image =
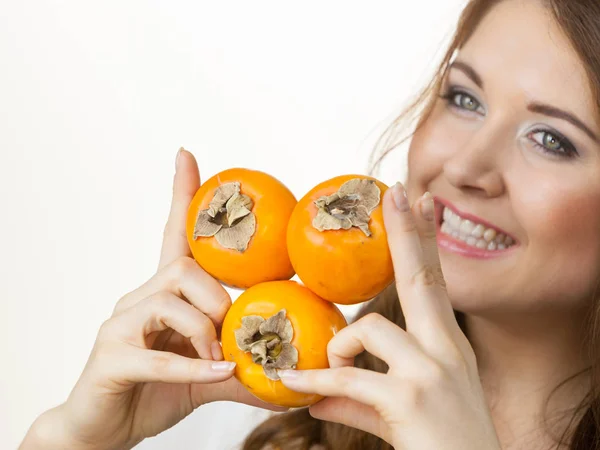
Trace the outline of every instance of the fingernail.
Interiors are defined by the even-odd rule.
[[[397,182],[392,188],[392,196],[397,209],[400,211],[405,212],[410,210],[410,206],[408,200],[406,192],[404,188],[401,183]]]
[[[213,362],[211,366],[213,371],[220,372],[228,372],[234,369],[236,365],[236,363],[235,362],[223,361],[219,361],[217,362]]]
[[[420,205],[421,213],[422,216],[425,220],[430,221],[434,219],[434,203],[433,198],[430,192],[426,192],[422,197]]]
[[[181,146],[177,153],[176,157],[176,161],[175,165],[176,171],[178,170],[179,164],[182,152],[184,151],[184,148],[182,147]]]
[[[221,347],[218,341],[213,341],[211,344],[211,353],[214,361],[219,361],[223,359],[223,355]]]
[[[297,379],[302,375],[296,370],[278,370],[277,372],[280,378],[288,380],[292,380]]]

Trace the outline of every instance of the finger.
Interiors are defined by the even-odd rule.
[[[234,372],[235,363],[224,361],[210,361],[185,357],[169,352],[129,347],[130,351],[126,352],[121,351],[121,360],[110,369],[116,373],[110,377],[129,383],[159,382],[168,383],[215,383],[231,378]]]
[[[433,303],[433,306],[439,308],[439,313],[445,325],[445,328],[454,342],[465,349],[470,347],[465,336],[457,322],[451,303],[447,295],[446,285],[442,269],[437,242],[436,230],[439,219],[436,215],[436,209],[434,204],[434,200],[430,193],[427,192],[413,204],[412,210],[417,226],[421,241],[425,263],[431,268],[435,282],[439,301]],[[439,348],[439,339],[436,339],[435,334],[440,331],[429,328],[429,339],[421,339],[422,344],[431,351],[434,351],[433,346]]]
[[[147,337],[153,333],[165,330],[170,328],[188,338],[200,357],[207,360],[220,359],[214,344],[218,345],[216,330],[211,320],[196,308],[169,292],[159,292],[138,303],[128,310],[112,319],[113,323],[111,337],[142,348],[148,348]]]
[[[190,256],[190,251],[186,234],[186,225],[187,213],[190,202],[200,186],[200,178],[197,163],[193,155],[181,147],[176,158],[176,172],[174,177],[171,207],[168,219],[165,227],[159,265],[159,269],[174,261],[178,258],[184,256]]]
[[[272,411],[280,412],[288,410],[290,408],[273,405],[262,401],[248,392],[237,379],[231,378],[224,382],[212,385],[209,388],[200,384],[192,385],[192,397],[196,405],[200,405],[217,401],[230,401],[249,405]]]
[[[229,295],[223,286],[199,266],[192,258],[183,257],[176,260],[160,271],[144,284],[121,299],[114,310],[116,314],[132,306],[143,299],[150,296],[159,291],[167,291],[179,297],[183,297],[199,310],[211,319],[216,328],[220,326],[232,303]]]
[[[386,192],[383,202],[384,220],[393,262],[397,289],[402,309],[406,319],[407,330],[414,334],[429,327],[436,329],[442,329],[442,325],[447,324],[453,315],[451,306],[445,291],[438,283],[434,274],[432,266],[428,263],[423,250],[416,220],[411,210],[402,184],[398,183]]]
[[[352,366],[354,357],[365,350],[385,362],[391,370],[397,370],[401,368],[404,373],[409,372],[418,365],[425,356],[407,333],[396,325],[378,314],[371,313],[339,331],[328,343],[328,357],[331,368]]]
[[[426,264],[430,266],[435,280],[435,284],[445,289],[446,287],[440,260],[437,242],[436,225],[437,221],[433,197],[429,192],[427,192],[417,200],[413,205],[411,209],[415,220],[420,237],[421,246],[423,251],[423,256]]]
[[[365,431],[379,437],[390,443],[390,431],[388,427],[374,408],[348,398],[328,397],[309,407],[310,415],[315,418],[321,420],[338,423]]]
[[[352,399],[364,404],[375,407],[382,407],[389,399],[389,389],[385,388],[388,383],[386,375],[368,370],[360,369],[353,367],[341,367],[337,368],[308,370],[283,370],[278,372],[282,382],[288,388],[297,392],[317,394],[327,397],[343,397]]]

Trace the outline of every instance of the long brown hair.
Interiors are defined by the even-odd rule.
[[[333,450],[393,450],[390,445],[371,434],[342,425],[318,420],[311,417],[306,409],[300,409],[272,417],[259,426],[248,436],[243,445],[243,450],[308,450],[312,447]],[[469,0],[458,21],[456,29],[449,46],[437,68],[432,79],[411,104],[392,122],[379,139],[371,160],[373,167],[378,166],[386,155],[410,138],[427,119],[441,90],[442,84],[454,55],[469,39],[485,15],[502,0]],[[571,43],[585,68],[600,111],[600,29],[600,3],[596,0],[544,0],[545,4]],[[591,376],[592,389],[572,415],[568,425],[557,439],[557,448],[565,444],[570,450],[600,450],[600,364],[596,363],[600,350],[600,307],[594,306],[595,316],[591,322],[589,337],[592,366],[587,369]],[[365,304],[359,313],[358,318],[375,311],[404,328],[404,319],[394,287],[390,286],[386,291],[370,302]],[[364,351],[355,358],[355,366],[385,373],[388,369],[384,362]],[[457,312],[457,320],[464,330],[464,317]],[[570,382],[575,376],[564,382]]]

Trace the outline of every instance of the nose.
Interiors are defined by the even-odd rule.
[[[502,173],[500,153],[502,146],[506,144],[500,136],[500,127],[492,123],[484,122],[477,130],[473,131],[469,139],[465,141],[463,145],[446,160],[443,167],[444,175],[450,183],[458,189],[477,195],[490,198],[501,196],[506,190],[504,178]],[[506,129],[502,132],[506,136]]]

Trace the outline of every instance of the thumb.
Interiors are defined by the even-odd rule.
[[[168,219],[165,227],[159,265],[159,270],[180,257],[189,256],[190,252],[186,234],[186,223],[188,208],[194,195],[200,186],[200,179],[198,167],[195,157],[191,153],[181,147],[176,158],[176,171],[173,183],[173,193],[171,207]]]

